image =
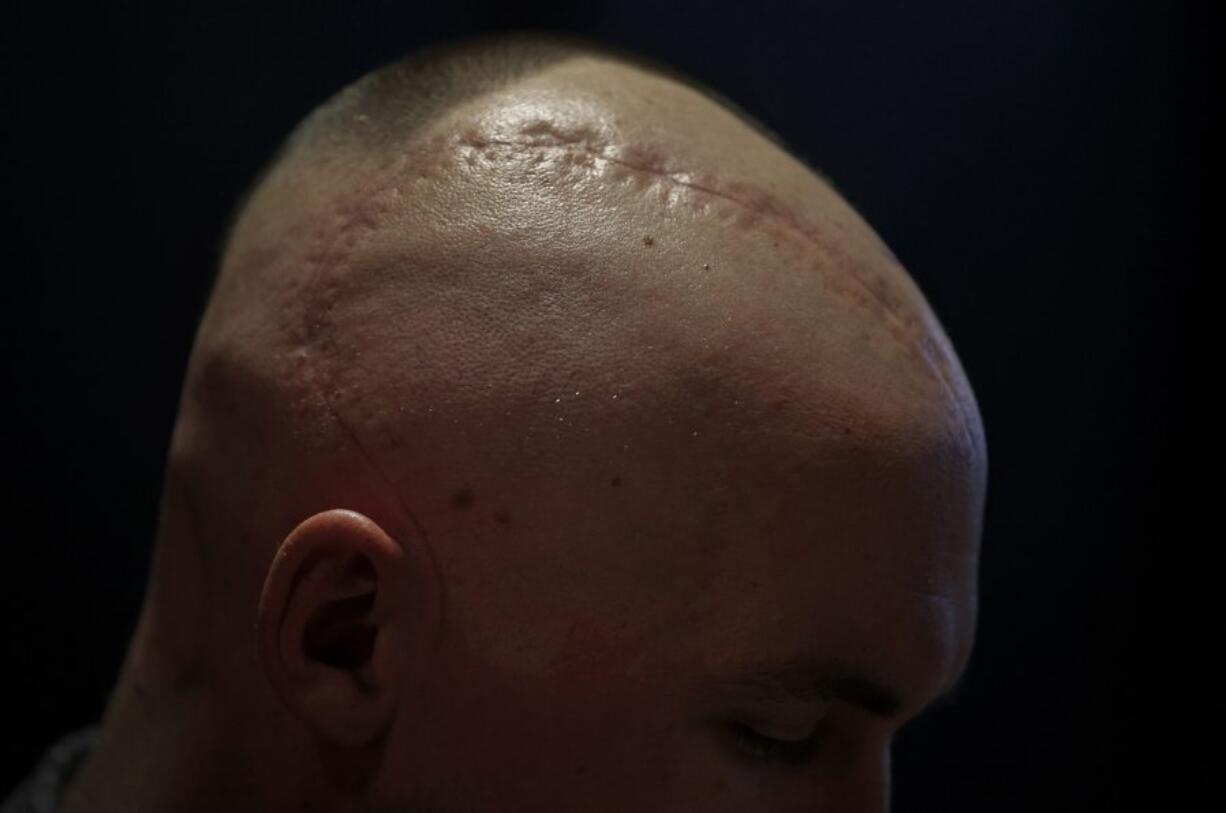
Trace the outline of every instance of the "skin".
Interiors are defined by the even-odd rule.
[[[986,454],[978,408],[955,353],[920,293],[879,238],[822,179],[700,93],[602,57],[564,60],[445,112],[411,135],[374,148],[322,150],[308,141],[266,178],[241,217],[192,354],[171,449],[149,597],[95,750],[72,789],[65,810],[886,810],[891,737],[963,673],[973,647]],[[886,717],[815,691],[799,696],[750,685],[750,675],[811,661],[890,687],[901,703]],[[799,761],[756,759],[734,733],[739,723],[769,737],[799,740],[817,729],[814,749]]]

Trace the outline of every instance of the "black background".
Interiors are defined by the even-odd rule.
[[[1181,430],[1182,305],[1200,274],[1200,257],[1205,22],[1184,3],[1030,2],[584,3],[568,2],[92,4],[5,4],[3,27],[4,382],[3,635],[4,725],[0,794],[14,784],[52,740],[100,714],[141,602],[163,463],[182,374],[226,216],[240,190],[296,120],[341,85],[417,46],[476,32],[529,25],[578,32],[656,57],[726,93],[824,171],[893,248],[925,292],[957,347],[985,416],[991,464],[978,643],[965,691],[956,705],[901,736],[895,752],[896,811],[1108,810],[1152,792],[1172,799],[1213,782],[1187,741],[1150,736],[1148,726],[1173,711],[1159,616],[1152,553],[1182,543],[1173,509],[1176,434]],[[1174,751],[1180,774],[1159,773],[1156,757]]]

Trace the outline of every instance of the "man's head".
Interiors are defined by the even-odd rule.
[[[961,674],[972,647],[986,455],[978,409],[957,358],[922,296],[886,247],[831,187],[734,112],[691,87],[617,57],[565,44],[506,40],[443,51],[371,75],[326,104],[295,132],[238,217],[192,356],[172,445],[151,595],[134,656],[207,709],[212,730],[243,740],[245,781],[273,799],[296,793],[332,809],[880,809],[888,795],[890,736]]]

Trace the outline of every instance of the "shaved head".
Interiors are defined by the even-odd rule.
[[[544,806],[615,809],[881,809],[888,798],[888,740],[895,729],[957,680],[971,653],[986,457],[981,418],[956,355],[921,293],[875,233],[828,184],[725,102],[628,57],[572,43],[512,37],[451,47],[380,70],[343,91],[303,121],[248,197],[235,225],[190,361],[171,450],[151,594],[132,657],[154,681],[197,691],[215,720],[324,777],[297,784],[227,765],[278,799],[307,792],[329,809],[520,809]],[[739,765],[729,753],[799,740],[827,726],[825,759],[784,774],[772,759]],[[847,700],[864,718],[828,711]]]

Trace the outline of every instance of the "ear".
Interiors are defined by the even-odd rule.
[[[402,638],[408,628],[409,598],[408,561],[400,546],[375,522],[356,512],[336,509],[315,514],[298,525],[283,541],[267,572],[257,617],[257,639],[262,666],[273,687],[288,708],[328,744],[345,747],[363,746],[377,739],[392,723],[409,653]]]

